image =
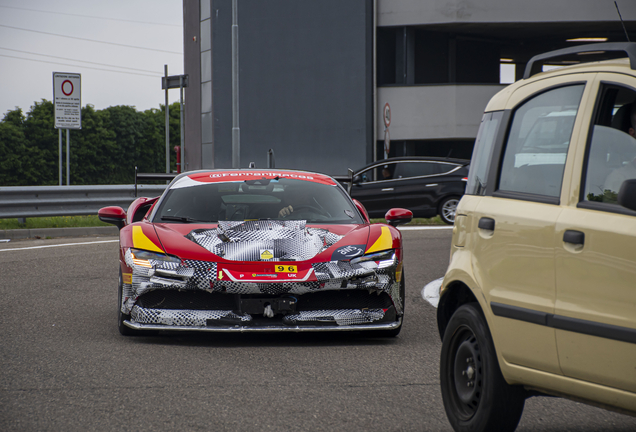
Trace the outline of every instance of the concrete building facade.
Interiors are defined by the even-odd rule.
[[[601,38],[610,42],[636,39],[636,0],[617,0],[623,23],[612,0],[479,0],[332,0],[308,1],[286,0],[237,0],[239,39],[239,111],[241,167],[255,161],[257,167],[266,167],[268,150],[273,149],[277,167],[308,169],[338,176],[385,156],[385,137],[390,139],[389,156],[416,155],[470,157],[484,107],[490,98],[506,85],[501,70],[511,71],[508,83],[521,77],[527,61],[535,54],[584,42],[578,38]],[[186,91],[185,120],[186,169],[232,167],[231,27],[232,23],[232,0],[184,0],[184,61],[190,84]],[[385,128],[385,106],[390,110],[390,126]]]

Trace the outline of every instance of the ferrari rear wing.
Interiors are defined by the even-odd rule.
[[[348,168],[348,175],[344,176],[331,176],[334,180],[338,181],[342,186],[346,188],[348,193],[350,194],[351,188],[353,181],[354,171],[350,168]]]
[[[140,173],[137,171],[137,167],[135,167],[135,197],[137,197],[137,187],[138,183],[143,183],[143,181],[171,181],[179,174],[175,173]]]

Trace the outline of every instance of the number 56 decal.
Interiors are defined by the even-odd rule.
[[[297,273],[297,266],[291,265],[278,265],[276,266],[275,267],[275,272],[278,273]]]

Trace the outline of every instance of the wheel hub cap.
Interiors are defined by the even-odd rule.
[[[464,403],[473,406],[478,404],[481,393],[481,363],[479,355],[479,348],[476,339],[473,337],[461,343],[458,347],[454,365],[454,373],[455,389],[460,400]]]
[[[442,211],[443,212],[445,217],[449,220],[454,221],[455,217],[456,210],[458,202],[457,200],[451,200],[444,204]]]

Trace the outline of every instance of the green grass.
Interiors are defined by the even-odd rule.
[[[100,221],[97,215],[92,215],[88,216],[69,216],[47,217],[42,217],[26,218],[26,223],[21,223],[16,219],[0,219],[0,230],[21,229],[48,228],[84,227],[105,226],[109,226],[111,225]]]
[[[432,218],[415,218],[408,224],[403,226],[424,225],[446,225],[441,219],[439,215]],[[385,219],[379,218],[372,218],[371,221],[373,223],[386,223]]]

